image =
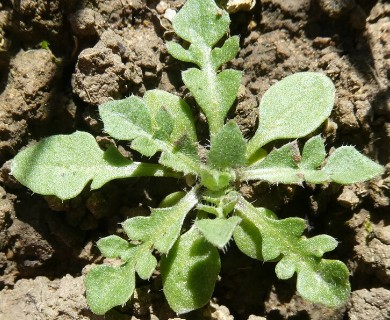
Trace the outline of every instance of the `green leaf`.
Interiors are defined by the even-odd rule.
[[[251,166],[238,169],[238,180],[242,181],[253,180],[264,180],[273,183],[281,183],[300,184],[304,181],[312,183],[323,183],[332,181],[343,184],[349,184],[364,181],[375,177],[383,172],[383,167],[377,164],[357,151],[352,147],[343,147],[336,149],[328,159],[324,167],[317,169],[324,161],[325,149],[320,136],[311,139],[305,144],[302,157],[300,157],[299,151],[295,142],[287,144],[278,149],[271,151],[269,155],[264,158],[260,161]]]
[[[118,267],[104,265],[94,266],[88,273],[85,280],[87,302],[90,308],[95,314],[102,315],[115,306],[125,304],[131,297],[135,288],[135,276],[134,265],[127,263]]]
[[[278,82],[269,88],[261,100],[259,108],[259,123],[258,128],[253,138],[249,141],[247,154],[248,158],[259,148],[271,141],[278,139],[293,138],[297,138],[305,136],[312,132],[322,124],[329,116],[333,107],[335,92],[335,88],[331,80],[323,74],[311,72],[304,72],[291,75]]]
[[[202,44],[209,46],[215,45],[224,35],[227,31],[229,26],[230,20],[229,16],[226,11],[219,8],[218,7],[213,0],[188,0],[172,21],[173,27],[177,35],[183,39],[191,43]]]
[[[252,257],[259,259],[270,260],[281,258],[276,267],[276,273],[279,278],[286,279],[291,278],[296,271],[297,275],[297,290],[305,299],[331,307],[336,307],[346,302],[350,292],[350,286],[348,281],[349,273],[345,265],[338,261],[321,259],[323,253],[334,249],[338,242],[330,236],[322,235],[309,239],[302,237],[305,226],[304,220],[297,218],[289,218],[277,221],[274,217],[270,218],[266,209],[254,207],[248,202],[242,198],[236,204],[236,212],[243,220],[234,232],[234,238],[240,250]]]
[[[147,134],[152,135],[152,120],[147,106],[142,99],[134,96],[132,96],[125,99],[107,102],[99,106],[99,113],[104,124],[104,129],[108,134],[114,138],[122,140],[132,140],[140,136]]]
[[[304,265],[298,270],[297,285],[297,291],[305,299],[314,303],[320,303],[332,308],[341,306],[346,303],[351,291],[349,281],[348,283],[349,272],[347,268],[342,262],[334,260],[323,260],[318,263],[317,261],[311,265]]]
[[[173,117],[167,109],[167,108],[163,106],[158,111],[155,116],[156,128],[154,133],[153,136],[154,139],[161,140],[170,141],[171,135],[174,128],[174,122]]]
[[[325,173],[318,170],[312,170],[300,169],[298,165],[301,158],[296,142],[292,142],[285,145],[278,149],[273,150],[262,160],[249,167],[241,168],[239,174],[239,180],[243,181],[252,180],[264,180],[273,183],[280,183],[299,184],[304,181],[313,182],[324,182],[328,181],[328,177]]]
[[[241,166],[246,163],[245,153],[246,149],[246,143],[238,126],[234,121],[229,121],[216,135],[211,137],[211,145],[210,150],[208,156],[208,163],[216,167],[221,169]]]
[[[195,227],[201,232],[206,239],[208,241],[212,244],[220,249],[224,248],[231,238],[234,230],[241,221],[241,217],[233,216],[227,219],[223,218],[197,220],[195,223]]]
[[[299,167],[305,169],[316,169],[321,166],[321,165],[325,159],[326,155],[325,147],[322,139],[320,135],[317,135],[306,142],[303,149],[301,161],[299,164]]]
[[[134,246],[127,241],[120,237],[115,235],[112,235],[101,239],[97,242],[97,246],[104,257],[111,258],[118,258],[127,257],[129,253],[129,252]]]
[[[226,116],[236,98],[239,86],[240,86],[242,75],[241,71],[231,70],[225,70],[218,74],[214,74],[209,70],[201,70],[192,68],[182,72],[183,81],[191,92],[207,118],[209,124],[210,130],[212,134],[217,133],[223,125]]]
[[[202,235],[196,229],[192,228],[188,232],[181,236],[167,256],[162,258],[161,263],[161,271],[164,293],[171,308],[178,314],[182,314],[201,307],[208,303],[212,295],[217,277],[220,270],[220,260],[218,252],[216,248],[202,237]]]
[[[175,42],[171,41],[170,41],[166,43],[166,47],[169,54],[175,58],[181,61],[197,64],[198,62],[190,50],[185,49],[179,44]]]
[[[136,217],[126,220],[122,225],[124,230],[130,239],[149,243],[161,253],[167,253],[171,248],[179,236],[184,219],[188,213],[196,204],[198,200],[194,190],[178,201],[178,203],[171,207],[152,209],[150,217]]]
[[[140,258],[139,256],[135,266],[136,273],[137,272],[141,279],[148,280],[152,275],[157,265],[157,261],[155,257],[149,252],[145,252]]]
[[[114,179],[120,178],[144,176],[177,176],[167,171],[159,165],[134,162],[125,158],[112,146],[105,153],[100,149],[93,136],[84,132],[76,132],[70,135],[59,135],[46,138],[22,151],[13,159],[11,169],[15,178],[34,192],[45,195],[54,195],[62,199],[75,198],[84,188],[92,180],[91,188],[95,189]]]
[[[177,96],[161,90],[150,90],[145,93],[144,99],[152,115],[152,119],[153,125],[159,127],[160,125],[160,121],[157,117],[158,112],[163,108],[167,110],[172,118],[173,122],[173,130],[170,136],[171,142],[181,139],[184,134],[193,143],[197,142],[196,130],[192,113],[189,107],[185,101]]]
[[[251,258],[263,261],[265,260],[263,256],[262,249],[262,236],[260,230],[255,223],[248,219],[243,219],[239,225],[235,229],[233,234],[234,240],[238,248],[244,253]],[[265,208],[255,208],[259,216],[263,215],[271,219],[277,219],[276,215],[271,211]]]
[[[240,48],[239,47],[239,38],[238,36],[234,36],[232,37],[227,39],[224,44],[221,48],[214,48],[211,53],[211,57],[212,63],[214,70],[217,70],[224,64],[235,58]]]
[[[358,152],[355,148],[349,146],[345,146],[337,149],[332,153],[323,169],[324,171],[328,173],[333,181],[342,184],[349,184],[368,180],[383,173],[383,167]]]
[[[158,151],[162,151],[159,161],[162,164],[171,168],[176,171],[180,171],[186,174],[192,173],[199,176],[203,171],[208,170],[201,162],[195,146],[196,134],[193,119],[187,104],[182,100],[175,96],[158,90],[154,90],[145,94],[145,101],[139,98],[133,97],[117,101],[104,104],[99,107],[99,111],[106,131],[114,138],[128,140],[133,140],[131,147],[135,150],[147,156],[152,156]]]

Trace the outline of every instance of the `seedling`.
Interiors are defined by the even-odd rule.
[[[145,176],[187,178],[192,176],[197,183],[184,192],[180,191],[168,196],[158,208],[152,209],[149,217],[135,217],[124,221],[122,225],[128,240],[113,234],[100,240],[96,243],[104,257],[120,259],[120,265],[99,265],[92,268],[85,279],[87,302],[95,314],[104,314],[113,307],[125,304],[131,297],[135,288],[135,275],[148,280],[158,265],[156,257],[161,256],[160,267],[164,293],[171,308],[178,313],[185,313],[203,306],[210,300],[220,268],[219,249],[224,249],[232,237],[240,251],[255,259],[276,262],[276,275],[281,279],[288,279],[297,273],[297,291],[305,299],[332,307],[339,306],[347,300],[350,290],[347,267],[341,261],[322,259],[323,254],[336,248],[338,242],[328,234],[308,238],[302,235],[306,227],[305,220],[294,217],[281,220],[270,210],[252,205],[238,190],[240,183],[256,180],[277,184],[330,183],[350,184],[370,179],[382,173],[384,169],[348,145],[338,148],[327,158],[323,139],[318,135],[307,140],[301,153],[295,141],[267,153],[262,147],[275,140],[305,137],[319,127],[330,115],[334,102],[335,88],[331,80],[321,73],[305,72],[291,75],[271,86],[262,98],[259,108],[259,123],[255,135],[247,142],[235,121],[225,119],[236,98],[242,75],[240,71],[228,69],[220,70],[221,66],[235,57],[239,49],[239,37],[225,37],[230,23],[228,14],[217,6],[213,0],[188,0],[172,22],[177,35],[187,42],[185,47],[176,42],[167,42],[167,48],[172,57],[198,66],[182,72],[183,80],[207,119],[210,133],[210,145],[205,158],[198,155],[196,130],[191,110],[185,101],[175,95],[158,90],[147,91],[142,99],[134,96],[100,105],[99,112],[104,125],[104,131],[117,140],[131,141],[131,148],[146,157],[158,155],[158,163],[153,164],[133,161],[126,158],[113,146],[102,152],[91,133],[82,132],[49,137],[19,153],[12,162],[12,174],[22,183],[37,193],[67,199],[75,197],[90,183],[91,189],[97,189],[113,179]],[[189,214],[193,222],[191,227],[185,228],[182,223]],[[223,38],[227,38],[220,47],[215,47]]]

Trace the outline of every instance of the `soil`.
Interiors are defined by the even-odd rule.
[[[103,317],[93,315],[85,303],[83,277],[92,264],[103,262],[94,243],[101,237],[122,232],[117,224],[130,216],[145,214],[167,194],[181,188],[175,180],[151,179],[115,181],[96,191],[86,190],[74,200],[62,202],[57,199],[33,194],[10,176],[10,162],[15,154],[27,145],[46,136],[82,130],[92,132],[102,146],[112,142],[102,134],[97,108],[100,103],[134,94],[141,97],[146,90],[158,88],[184,96],[189,102],[193,100],[181,81],[180,74],[188,65],[177,61],[167,54],[163,43],[174,38],[169,17],[183,5],[184,0],[80,0],[1,0],[0,8],[0,320],[40,319],[251,319],[390,319],[390,24],[390,4],[383,0],[262,0],[249,12],[239,11],[232,15],[231,34],[240,34],[241,50],[229,66],[244,71],[244,78],[234,110],[229,116],[237,121],[245,137],[251,137],[256,127],[258,102],[269,86],[291,73],[308,70],[325,72],[334,82],[338,91],[332,118],[321,128],[329,150],[340,145],[351,145],[386,167],[386,172],[380,177],[369,182],[344,187],[333,184],[322,186],[271,186],[259,183],[240,187],[249,199],[278,213],[281,218],[294,214],[308,220],[310,235],[328,233],[339,240],[339,247],[327,257],[342,260],[351,272],[352,294],[347,304],[335,310],[305,302],[295,291],[295,280],[281,281],[276,278],[273,263],[264,264],[244,256],[231,244],[228,252],[222,253],[222,270],[211,303],[200,310],[179,317],[168,307],[161,290],[161,280],[157,271],[149,282],[138,280],[136,295],[126,306],[116,308]],[[205,132],[204,116],[198,115],[197,120],[200,136]],[[120,150],[128,152],[124,144]]]

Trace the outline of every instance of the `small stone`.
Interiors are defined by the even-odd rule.
[[[339,196],[337,199],[337,200],[341,206],[348,208],[354,208],[359,204],[360,200],[353,190],[348,187],[344,187],[343,191]]]
[[[158,3],[156,7],[156,11],[160,14],[164,14],[168,8],[168,4],[164,1],[162,1]]]
[[[176,15],[176,11],[172,9],[171,10],[170,8],[166,10],[164,14],[164,18],[165,18],[170,21],[172,22],[173,19]]]

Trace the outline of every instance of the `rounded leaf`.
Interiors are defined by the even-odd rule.
[[[135,275],[134,266],[128,263],[119,267],[115,267],[106,265],[102,265],[96,266],[89,271],[85,280],[87,302],[92,311],[96,314],[103,315],[112,308],[116,306],[125,304],[131,297],[135,288]]]
[[[229,26],[230,20],[229,16],[226,11],[221,9],[215,4],[214,0],[188,0],[173,20],[173,27],[178,36],[191,43],[204,44],[208,46],[212,46],[218,42],[224,35],[227,31]]]
[[[293,138],[297,138],[305,136],[312,132],[322,124],[329,116],[333,107],[335,94],[335,87],[331,80],[323,74],[314,72],[301,72],[289,76],[278,82],[269,88],[262,98],[259,108],[259,124],[255,135],[249,143],[248,150],[248,156],[252,155],[259,148],[271,141],[278,139]]]
[[[161,272],[162,276],[164,293],[170,306],[176,313],[180,314],[185,313],[203,306],[209,301],[212,295],[217,277],[220,270],[220,260],[218,252],[216,248],[203,238],[199,231],[193,228],[179,238],[179,239],[170,251],[167,257],[163,257],[161,263]]]

